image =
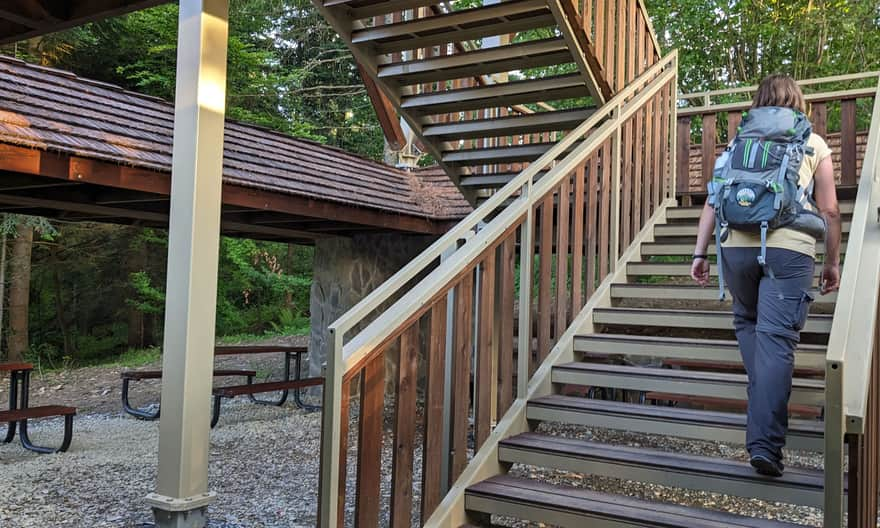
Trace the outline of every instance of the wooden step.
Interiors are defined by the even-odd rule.
[[[552,383],[641,391],[663,392],[699,396],[713,396],[731,399],[746,399],[748,380],[746,374],[740,374],[661,368],[582,362],[574,362],[554,366],[552,372]],[[825,404],[824,381],[814,379],[794,378],[792,383],[791,402],[799,404],[819,406]]]
[[[724,311],[705,311],[639,308],[612,308],[596,308],[593,313],[593,322],[597,324],[648,327],[683,328],[718,330],[733,330],[733,313]],[[810,314],[802,331],[806,333],[826,334],[830,332],[832,320],[832,314]]]
[[[681,359],[665,359],[662,363],[662,367],[690,370],[713,372],[727,372],[745,374],[745,368],[741,361],[714,361]],[[794,376],[800,378],[811,378],[820,379],[825,377],[825,368],[811,368],[795,367],[793,371]]]
[[[564,528],[605,527],[713,528],[794,528],[792,524],[739,516],[727,513],[648,501],[572,487],[555,485],[507,476],[496,476],[469,487],[465,494],[465,509],[475,513],[512,517]]]
[[[641,252],[643,256],[674,256],[689,255],[693,254],[696,239],[694,236],[692,241],[685,237],[664,237],[653,242],[647,243],[643,243],[641,247]],[[823,241],[816,244],[816,251],[817,255],[824,255],[825,251],[825,245]],[[707,253],[710,255],[715,255],[717,246],[713,243],[709,245]],[[845,252],[847,244],[845,241],[841,243],[841,252]]]
[[[760,476],[748,463],[719,458],[667,452],[651,449],[612,445],[536,433],[524,433],[504,440],[499,444],[498,457],[500,461],[607,477],[744,497],[816,507],[822,507],[824,502],[824,477],[821,471],[788,467],[782,478]]]
[[[467,149],[443,152],[442,160],[446,165],[466,166],[520,162],[530,162],[536,160],[553,147],[554,143],[540,143],[534,144],[502,147]],[[567,150],[571,151],[574,147]]]
[[[579,74],[529,80],[515,81],[507,83],[427,93],[418,95],[407,96],[402,99],[401,106],[405,111],[427,115],[446,113],[544,101],[551,101],[588,95],[584,82]]]
[[[527,418],[531,420],[563,423],[621,430],[640,433],[664,435],[709,441],[745,444],[746,415],[739,414],[597,400],[578,397],[553,395],[530,400],[527,407]],[[820,452],[824,449],[824,423],[814,420],[802,420],[790,419],[786,445],[792,449],[801,449]]]
[[[688,395],[654,392],[648,392],[645,396],[646,402],[670,402],[678,404],[697,405],[713,410],[739,412],[746,412],[748,401],[740,399],[732,399],[713,397],[705,397]],[[820,407],[797,404],[788,404],[789,416],[797,416],[803,418],[822,419],[822,408]]]
[[[695,220],[699,218],[704,207],[700,206],[698,207],[676,207],[667,209],[666,214],[667,220]],[[854,209],[854,201],[848,200],[841,200],[839,203],[840,212],[844,215],[852,214]]]
[[[460,139],[467,139],[537,133],[551,131],[563,131],[573,129],[585,121],[595,112],[595,108],[581,108],[577,109],[543,112],[538,112],[533,114],[435,124],[428,124],[422,129],[425,137],[436,138],[440,141],[450,141]]]
[[[688,237],[696,237],[698,228],[697,223],[670,223],[655,226],[654,233],[655,237],[677,237],[681,236]],[[842,233],[848,233],[851,226],[851,221],[844,221],[842,224]]]
[[[634,284],[612,284],[611,289],[611,298],[616,299],[640,299],[686,301],[718,301],[719,292],[717,287],[693,285]],[[832,305],[836,303],[837,291],[821,296],[817,290],[811,292],[814,296],[814,304],[823,304]],[[728,291],[726,298],[729,302],[731,298]],[[724,306],[719,302],[719,307]]]
[[[685,262],[631,262],[627,263],[627,275],[634,277],[647,276],[653,276],[657,277],[666,276],[685,277],[690,276],[691,264],[689,260]],[[717,277],[718,269],[714,262],[710,269],[710,274]],[[822,265],[816,265],[814,271],[814,276],[819,277],[822,270]]]
[[[575,336],[573,345],[575,351],[583,354],[612,356],[617,355],[627,355],[667,359],[693,359],[697,360],[742,362],[736,340],[718,340],[653,336],[636,336],[617,334],[589,334]],[[795,354],[795,368],[824,368],[826,350],[824,346],[804,344],[800,343]]]
[[[323,3],[325,7],[343,7],[347,10],[348,19],[357,20],[423,7],[429,7],[438,5],[437,0],[385,0],[375,1],[353,0],[327,0]]]
[[[457,42],[557,25],[545,0],[514,0],[507,2],[457,11],[437,16],[426,17],[408,21],[354,30],[351,35],[351,42],[356,45],[371,46],[374,52],[382,54],[427,47],[452,42]]]
[[[502,72],[508,72],[531,68],[570,63],[572,59],[571,53],[562,38],[553,38],[488,48],[464,53],[389,64],[379,67],[378,74],[379,78],[402,86],[486,75]]]

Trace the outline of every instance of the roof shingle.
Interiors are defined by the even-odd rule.
[[[103,83],[80,78],[68,72],[30,65],[15,59],[0,56],[0,142],[170,173],[174,108],[170,103]],[[228,184],[377,210],[444,221],[462,219],[472,208],[445,174],[432,171],[407,172],[311,141],[295,138],[257,126],[227,120],[224,144],[224,181]]]

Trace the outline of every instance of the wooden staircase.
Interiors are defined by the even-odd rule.
[[[489,526],[492,519],[519,519],[566,527],[598,526],[731,527],[781,527],[794,525],[767,518],[748,518],[719,511],[715,508],[688,507],[623,496],[583,486],[581,475],[629,481],[636,487],[648,484],[757,499],[766,503],[784,503],[821,508],[825,501],[823,471],[789,466],[782,478],[760,477],[746,461],[689,454],[674,449],[686,444],[673,439],[686,439],[740,445],[745,441],[745,414],[718,409],[715,398],[745,401],[747,380],[744,372],[730,372],[742,364],[733,332],[729,302],[719,302],[717,287],[699,288],[682,282],[693,246],[664,238],[674,227],[676,236],[695,230],[698,208],[673,208],[666,211],[668,221],[654,226],[654,242],[642,243],[642,259],[627,262],[627,277],[610,285],[610,306],[592,310],[593,332],[573,336],[573,360],[552,365],[551,382],[556,389],[548,395],[531,398],[526,405],[527,431],[499,440],[496,457],[502,468],[526,468],[511,473],[530,474],[529,468],[559,470],[568,484],[553,485],[536,478],[500,474],[468,486],[464,501],[472,526]],[[818,297],[824,313],[810,314],[795,361],[799,370],[793,382],[791,404],[823,408],[825,396],[824,361],[835,297]],[[787,448],[821,453],[824,447],[824,424],[818,419],[791,419]],[[601,429],[619,430],[616,444],[582,439]],[[641,447],[645,435],[650,435],[667,449]],[[680,404],[645,399],[650,393],[662,393]],[[852,212],[853,202],[845,202],[841,209]],[[772,506],[764,509],[767,517],[774,511]]]
[[[825,471],[790,466],[779,480],[758,476],[740,453],[739,458],[685,452],[680,441],[742,445],[745,435],[746,379],[733,335],[731,305],[717,301],[717,289],[694,287],[688,277],[699,209],[676,206],[677,177],[690,177],[690,120],[676,119],[677,52],[661,55],[641,0],[515,0],[462,7],[425,0],[312,0],[346,43],[370,82],[413,131],[420,149],[431,155],[478,208],[332,325],[325,377],[319,526],[450,528],[507,525],[516,520],[556,526],[661,527],[784,527],[769,508],[747,518],[708,503],[671,504],[644,492],[654,486],[823,509],[826,527],[843,527],[848,496],[851,528],[876,528],[862,519],[875,518],[880,392],[880,359],[871,364],[880,344],[854,334],[874,335],[876,311],[856,309],[857,297],[866,308],[877,303],[880,277],[863,248],[880,251],[880,237],[869,228],[880,197],[872,178],[862,178],[856,201],[845,203],[844,251],[850,252],[841,293],[820,298],[812,308],[795,361],[788,446],[824,457]],[[852,97],[870,97],[862,91],[810,95],[811,101],[853,109]],[[877,98],[867,152],[880,151],[880,105]],[[701,117],[708,131],[716,118],[734,120],[720,104]],[[629,484],[610,488],[586,486],[597,479]],[[878,171],[877,153],[864,160],[864,171]],[[541,78],[530,70],[549,66],[553,73]],[[386,361],[398,365],[392,379],[386,379]],[[617,431],[617,441],[605,441],[599,431]],[[715,145],[708,141],[702,150],[711,157]]]
[[[451,3],[426,0],[314,0],[316,6],[347,44],[361,68],[414,133],[422,151],[432,157],[472,200],[507,183],[529,164],[548,151],[556,141],[590,117],[595,110],[659,59],[658,48],[641,0],[599,1],[596,9],[566,0],[515,0],[472,4],[457,10]],[[549,68],[555,73],[543,77],[533,73],[533,68]],[[618,34],[616,41],[604,36]]]

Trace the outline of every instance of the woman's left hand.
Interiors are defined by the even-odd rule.
[[[710,274],[710,264],[706,258],[695,258],[692,264],[691,276],[699,285],[704,287],[708,285]]]

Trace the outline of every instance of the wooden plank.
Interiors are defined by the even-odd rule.
[[[344,381],[342,385],[340,397],[340,409],[342,415],[340,419],[339,474],[338,481],[339,482],[338,493],[338,508],[337,517],[339,526],[345,526],[345,515],[346,509],[345,504],[347,484],[347,471],[350,419],[351,381]]]
[[[610,140],[605,142],[602,147],[602,172],[600,188],[599,209],[599,234],[598,241],[599,245],[598,249],[599,253],[599,274],[598,279],[601,283],[610,270],[610,257],[609,253],[610,247],[611,185],[611,177],[612,173],[611,160],[612,149]]]
[[[632,179],[633,162],[632,149],[632,135],[633,119],[631,118],[624,123],[623,130],[621,136],[621,160],[622,164],[621,181],[621,206],[620,213],[621,239],[620,250],[622,251],[629,246],[635,231],[632,220],[632,191],[634,187]]]
[[[584,254],[584,227],[585,173],[585,165],[579,165],[574,174],[573,198],[574,202],[574,208],[572,222],[573,226],[572,245],[572,283],[571,287],[572,297],[572,315],[576,316],[584,305],[583,296],[584,278],[583,274]]]
[[[637,35],[633,43],[636,53],[636,70],[637,76],[643,73],[646,69],[645,64],[646,64],[645,53],[646,46],[645,41],[647,37],[646,32],[646,25],[645,25],[642,11],[638,10],[635,24]]]
[[[450,475],[450,486],[461,474],[467,465],[468,458],[467,454],[469,423],[471,364],[474,340],[473,331],[473,294],[474,282],[472,273],[467,273],[457,285],[455,295],[456,306],[455,313],[455,342],[453,362],[452,413],[452,465]]]
[[[492,375],[492,362],[494,349],[493,342],[495,334],[495,301],[496,271],[496,257],[494,252],[481,262],[480,271],[479,316],[477,320],[478,330],[474,392],[476,396],[474,407],[475,439],[475,451],[481,447],[491,432],[492,423],[494,418],[491,413],[493,396],[495,397],[494,383]]]
[[[711,180],[714,167],[717,139],[716,118],[716,114],[703,114],[702,119],[701,160],[702,164],[701,174],[702,178],[702,183],[701,188],[705,188],[706,184]]]
[[[538,358],[537,362],[539,366],[550,351],[552,339],[551,324],[553,307],[551,303],[551,289],[553,269],[552,263],[553,233],[554,192],[550,192],[544,199],[541,206],[540,238],[538,288]]]
[[[605,58],[607,43],[605,35],[605,31],[606,25],[605,21],[606,13],[606,5],[608,0],[596,0],[594,25],[595,43],[597,57],[606,73],[606,81],[607,77],[608,65]]]
[[[583,28],[589,39],[598,45],[593,37],[593,0],[584,0],[583,7],[582,20]],[[598,54],[598,47],[597,52]]]
[[[516,232],[502,244],[500,253],[498,290],[501,306],[500,312],[501,318],[498,322],[500,326],[499,357],[499,376],[498,401],[499,417],[503,415],[510,407],[514,399],[514,375],[515,369],[513,352],[514,346],[514,297]]]
[[[652,213],[658,208],[661,201],[661,197],[664,191],[665,171],[665,165],[664,161],[665,153],[664,143],[663,139],[665,131],[670,130],[665,124],[665,119],[666,107],[662,90],[654,97],[654,134],[653,138],[654,158],[654,168],[653,166],[654,178],[652,184],[653,197],[652,204]]]
[[[819,102],[811,104],[811,116],[810,116],[813,132],[825,138],[827,134],[827,103],[823,102]]]
[[[413,491],[413,466],[416,428],[418,371],[419,341],[419,321],[415,321],[401,336],[400,343],[394,430],[390,524],[392,528],[403,528],[411,526]]]
[[[627,0],[627,35],[626,39],[627,55],[627,83],[632,82],[636,77],[637,68],[636,63],[638,54],[636,44],[638,42],[636,25],[637,19],[637,0]]]
[[[384,354],[378,354],[365,365],[361,373],[361,383],[360,388],[361,396],[359,422],[359,433],[357,479],[355,518],[358,526],[379,526],[382,471],[383,463],[382,456],[384,404]]]
[[[741,112],[733,111],[727,113],[728,136],[727,140],[728,143],[734,139],[737,133],[743,117]]]
[[[690,190],[690,169],[689,171],[690,159],[691,119],[688,117],[678,117],[676,146],[677,150],[676,162],[677,164],[676,173],[676,192],[686,192]]]
[[[568,266],[569,242],[571,225],[570,224],[570,211],[571,175],[562,179],[560,187],[557,209],[556,276],[556,322],[554,332],[554,341],[560,337],[567,327],[569,319]]]
[[[617,7],[616,25],[617,45],[617,61],[615,71],[616,81],[617,79],[616,87],[617,91],[623,90],[627,86],[626,57],[626,44],[627,30],[626,26],[627,8],[627,0],[614,0]]]
[[[430,329],[429,344],[426,359],[425,418],[423,461],[421,519],[423,524],[442,501],[443,489],[441,479],[443,455],[442,451],[443,443],[444,389],[447,323],[447,306],[446,297],[442,297],[430,310]]]
[[[642,192],[644,183],[643,176],[644,124],[644,112],[642,108],[635,112],[635,123],[633,133],[633,148],[634,154],[633,181],[635,182],[633,194],[633,222],[636,227],[636,233],[640,230],[644,220],[646,222],[648,218],[642,214]]]
[[[646,219],[650,218],[654,208],[653,193],[652,185],[654,181],[654,158],[655,154],[654,149],[654,128],[655,122],[653,98],[647,101],[645,107],[645,145],[643,165],[644,169],[642,215]]]
[[[586,291],[585,299],[589,299],[596,290],[597,259],[598,241],[597,239],[599,218],[598,214],[599,180],[599,168],[598,161],[600,149],[599,149],[591,155],[589,162],[589,170],[588,175],[589,179],[588,192],[587,217],[587,226]]]
[[[615,26],[616,12],[615,7],[619,0],[604,0],[607,4],[605,8],[605,20],[606,24],[605,37],[606,41],[605,54],[605,65],[606,77],[608,84],[614,87],[616,86],[615,79],[615,37]]]
[[[841,101],[841,184],[846,185],[854,185],[857,181],[857,155],[856,132],[857,125],[856,116],[856,100]]]

